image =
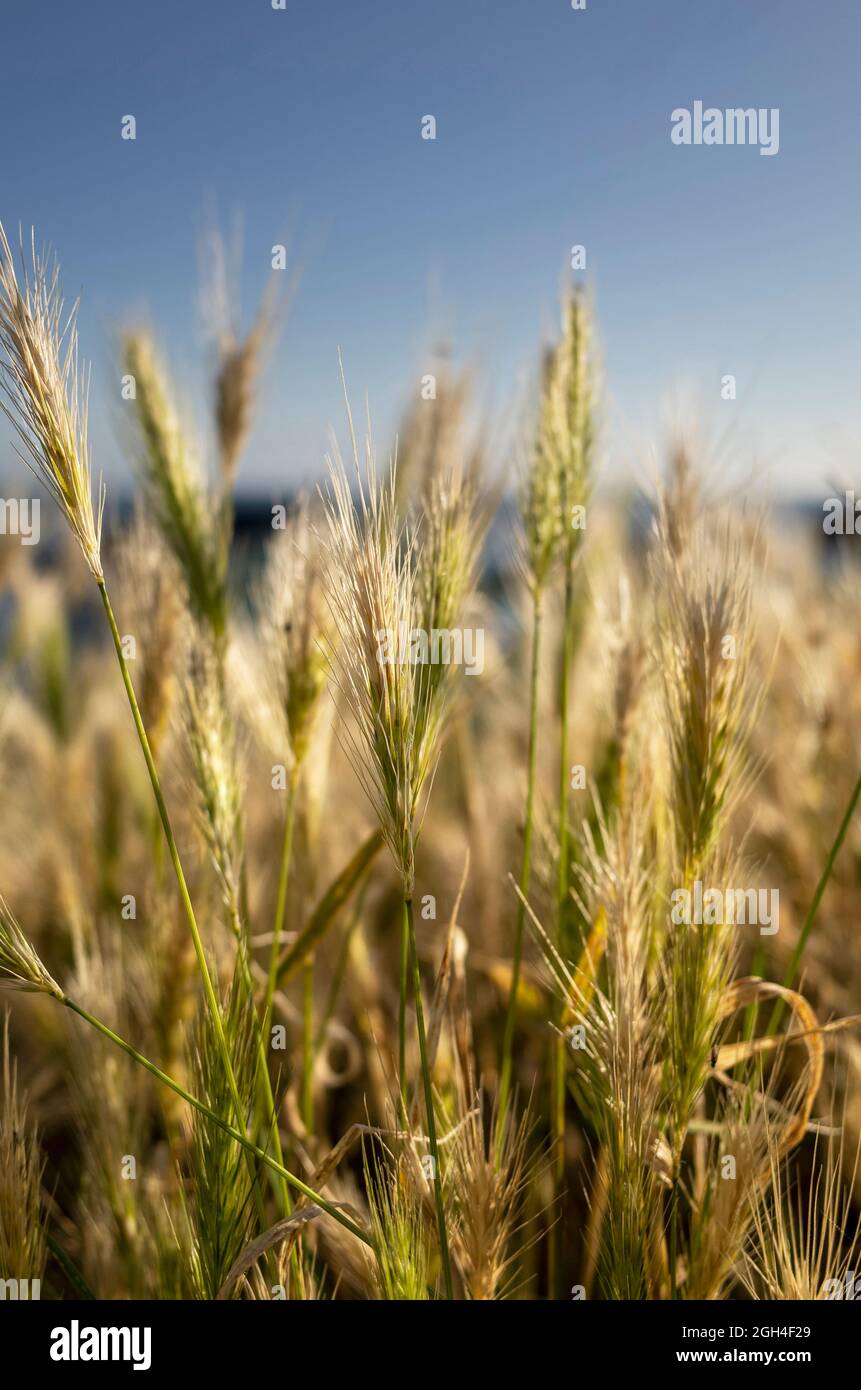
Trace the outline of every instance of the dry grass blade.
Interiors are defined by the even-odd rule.
[[[281,1220],[250,1242],[234,1262],[216,1296],[216,1301],[223,1301],[230,1298],[239,1280],[243,1278],[267,1251],[277,1248],[290,1237],[295,1235],[316,1218],[324,1214],[322,1207],[308,1206]],[[340,1204],[332,1204],[337,1208]]]
[[[789,1005],[799,1025],[807,1055],[806,1077],[799,1104],[795,1112],[775,1142],[776,1157],[782,1158],[803,1138],[822,1079],[825,1059],[825,1049],[815,1013],[803,996],[778,984],[754,978],[745,978],[733,982],[726,991],[721,1009],[721,1017],[727,1018],[742,1008],[769,998],[779,998]],[[767,1174],[763,1172],[762,1180],[766,1180]]]

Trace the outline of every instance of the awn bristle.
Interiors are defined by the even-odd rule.
[[[329,461],[331,487],[327,499],[329,554],[332,562],[326,579],[333,626],[340,638],[333,656],[334,677],[357,727],[346,731],[347,751],[363,787],[373,805],[403,881],[405,896],[412,895],[416,828],[422,795],[434,767],[440,730],[440,700],[430,695],[429,665],[400,660],[398,651],[390,661],[383,660],[386,638],[397,643],[417,625],[416,536],[402,532],[397,519],[394,463],[384,483],[378,481],[372,450],[368,442],[363,478],[356,453],[358,508],[354,503],[343,463],[338,455]]]
[[[372,1275],[376,1298],[388,1301],[423,1301],[428,1299],[431,1257],[431,1239],[419,1190],[405,1173],[398,1157],[388,1154],[382,1156],[366,1148],[363,1154],[365,1183],[377,1253],[373,1264]]]
[[[190,1264],[196,1297],[215,1299],[236,1259],[251,1236],[254,1217],[254,1187],[244,1151],[207,1116],[194,1112],[189,1123],[190,1135],[188,1162],[191,1181],[185,1201],[191,1239]],[[209,1015],[201,1011],[189,1044],[189,1070],[194,1091],[222,1121],[231,1121],[234,1113],[232,1093]],[[235,976],[230,999],[222,1014],[224,1030],[229,1040],[231,1058],[241,1097],[254,1098],[254,1069],[253,1022],[244,990]]]
[[[492,1104],[489,1120],[484,1120],[488,1099],[481,1086],[471,1097],[471,1106],[463,1082],[459,1079],[458,1107],[462,1117],[453,1133],[447,1165],[454,1225],[452,1243],[463,1277],[466,1294],[473,1302],[507,1297],[516,1278],[516,1238],[524,1212],[524,1200],[537,1175],[537,1161],[529,1153],[530,1122],[527,1112],[518,1121],[510,1114],[503,1119],[496,1104]]]
[[[46,1260],[46,1242],[41,1210],[41,1188],[44,1165],[35,1128],[28,1115],[27,1097],[19,1092],[16,1067],[10,1055],[9,1036],[9,1013],[4,1016],[2,1040],[2,1069],[0,1095],[0,1278],[11,1275],[20,1280],[39,1280],[43,1278]]]
[[[123,345],[124,368],[135,381],[134,415],[137,437],[136,455],[149,507],[165,542],[178,563],[195,618],[209,627],[219,650],[226,640],[227,618],[227,562],[218,510],[206,493],[200,470],[170,393],[167,377],[150,334],[142,331],[125,334]]]
[[[561,558],[571,567],[584,537],[584,527],[574,524],[573,508],[586,506],[590,497],[594,459],[594,371],[591,344],[592,334],[590,314],[582,293],[570,292],[563,305],[562,335],[559,342],[545,353],[537,426],[522,491],[521,510],[525,566],[533,590],[542,591]]]
[[[156,763],[168,729],[173,702],[178,651],[181,645],[181,622],[182,608],[175,561],[165,548],[159,533],[143,515],[138,515],[122,546],[119,557],[120,609],[126,614],[129,630],[136,636],[136,695]]]
[[[691,877],[720,836],[730,810],[750,782],[746,743],[757,711],[754,695],[754,639],[751,614],[751,562],[739,536],[732,536],[728,520],[716,544],[701,527],[692,534],[688,546],[679,554],[673,553],[665,508],[661,515],[653,564],[658,611],[658,645],[656,656],[664,700],[664,718],[670,745],[671,799],[678,860]]]
[[[282,532],[277,533],[268,546],[264,572],[256,597],[259,615],[257,633],[258,657],[256,677],[262,682],[266,706],[273,714],[276,727],[271,743],[276,752],[288,752],[295,765],[301,765],[306,757],[322,695],[326,688],[329,671],[328,654],[335,645],[325,593],[324,565],[327,558],[313,527],[308,503],[303,500]]]
[[[221,888],[224,902],[234,925],[240,914],[240,884],[243,853],[243,795],[236,738],[215,656],[199,638],[192,648],[189,670],[182,687],[182,705],[185,734],[191,763],[199,824],[211,856]]]
[[[251,431],[260,375],[283,317],[284,304],[277,301],[274,276],[260,302],[254,319],[246,334],[242,334],[238,286],[242,244],[237,236],[229,249],[218,229],[214,228],[207,238],[205,249],[207,271],[203,295],[204,314],[215,351],[214,411],[219,457],[224,488],[227,492],[233,488],[240,458]]]
[[[19,287],[12,250],[0,223],[0,343],[5,359],[0,365],[0,384],[6,402],[0,402],[23,447],[22,457],[52,494],[79,544],[94,579],[103,581],[100,551],[104,490],[100,485],[97,506],[93,505],[91,470],[87,439],[88,370],[78,370],[77,304],[65,318],[57,262],[36,250],[35,233],[31,233],[29,267],[21,244],[22,281]]]
[[[844,1128],[841,1124],[840,1139],[817,1137],[813,1155],[815,1176],[805,1198],[799,1189],[793,1191],[788,1166],[770,1155],[771,1171],[770,1192],[764,1196],[757,1192],[750,1197],[753,1210],[752,1228],[740,1271],[741,1280],[752,1298],[771,1301],[796,1300],[812,1301],[835,1297],[833,1283],[827,1288],[827,1280],[837,1281],[845,1298],[847,1274],[854,1285],[861,1246],[861,1218],[854,1216],[851,1188],[858,1166],[857,1150],[848,1185],[842,1182]],[[824,1159],[819,1151],[825,1146]]]
[[[8,987],[28,992],[49,993],[62,1002],[64,998],[63,992],[46,968],[4,900],[0,896],[0,975],[4,976]]]

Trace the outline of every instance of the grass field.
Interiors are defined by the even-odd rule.
[[[0,965],[7,996],[0,1117],[0,1279],[42,1281],[43,1297],[314,1299],[814,1299],[843,1296],[858,1253],[861,959],[854,943],[860,887],[861,567],[850,556],[824,575],[816,536],[727,495],[685,439],[671,441],[647,530],[635,538],[625,499],[599,489],[603,410],[594,307],[578,290],[565,295],[558,338],[543,354],[504,484],[472,428],[467,379],[440,368],[432,400],[416,394],[392,459],[378,457],[353,418],[314,495],[274,517],[259,576],[237,583],[233,511],[268,353],[283,311],[270,295],[248,331],[222,317],[213,334],[212,421],[193,427],[153,335],[131,329],[120,344],[123,444],[140,484],[133,522],[102,536],[103,496],[86,438],[87,383],[52,262],[0,244],[0,333],[5,404],[45,500],[68,525],[56,564],[4,534],[0,570],[7,634],[0,672]],[[485,560],[491,526],[501,560],[489,584]],[[502,498],[517,490],[516,520],[499,521]],[[34,487],[22,464],[13,488]]]

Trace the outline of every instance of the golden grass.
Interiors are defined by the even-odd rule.
[[[733,505],[716,506],[686,452],[675,450],[650,537],[631,543],[618,499],[593,499],[599,449],[592,313],[581,295],[565,296],[561,339],[544,358],[504,602],[478,587],[490,497],[466,422],[466,382],[454,379],[411,412],[399,463],[381,470],[350,429],[350,470],[334,455],[320,505],[304,502],[270,542],[248,606],[231,573],[234,480],[252,425],[261,354],[276,320],[269,299],[247,336],[224,314],[212,371],[216,465],[207,477],[150,336],[130,333],[122,351],[137,392],[129,407],[143,512],[101,559],[101,505],[92,505],[84,388],[54,269],[37,254],[20,282],[5,237],[0,244],[0,327],[8,408],[31,463],[56,500],[101,595],[115,647],[83,648],[69,638],[78,591],[73,553],[46,580],[22,551],[0,567],[15,617],[4,658],[0,762],[10,814],[0,833],[0,974],[31,998],[12,1001],[18,1080],[6,1053],[0,1143],[0,1278],[43,1277],[45,1298],[90,1288],[99,1297],[485,1299],[585,1295],[613,1299],[821,1296],[827,1279],[844,1279],[856,1246],[861,1050],[854,1034],[861,974],[850,930],[861,849],[851,801],[857,776],[861,654],[857,631],[832,619],[860,596],[856,569],[826,581],[802,539],[787,543]],[[696,884],[780,889],[779,933],[722,920],[673,922],[672,893]],[[485,628],[485,672],[473,679],[434,661],[380,660],[383,634],[458,628],[470,622]],[[821,1131],[843,1133],[822,1160]],[[569,526],[573,507],[585,507],[586,529]],[[50,1161],[38,1129],[51,1126]]]

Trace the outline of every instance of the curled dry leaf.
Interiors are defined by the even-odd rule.
[[[228,1300],[238,1280],[246,1274],[263,1254],[280,1244],[319,1216],[324,1214],[322,1207],[311,1205],[276,1223],[246,1246],[235,1261],[217,1295],[217,1301]]]
[[[800,1142],[806,1130],[823,1075],[825,1052],[821,1029],[812,1007],[799,993],[780,985],[754,977],[747,977],[735,981],[725,990],[720,1009],[720,1018],[727,1018],[744,1007],[778,997],[788,1004],[801,1028],[804,1045],[807,1051],[807,1076],[799,1107],[790,1118],[777,1140],[777,1157],[783,1157]],[[760,1176],[762,1181],[767,1181],[770,1168]],[[785,1034],[778,1041],[788,1042],[792,1036]]]

